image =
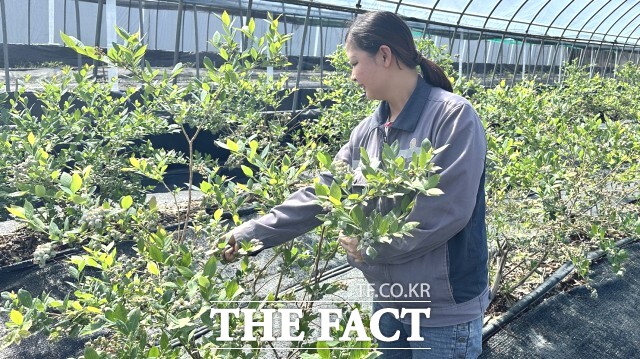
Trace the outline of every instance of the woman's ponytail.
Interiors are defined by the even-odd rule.
[[[424,78],[426,82],[433,86],[439,87],[449,92],[453,92],[453,88],[450,81],[441,67],[434,62],[419,54],[420,59],[419,64],[421,70]]]

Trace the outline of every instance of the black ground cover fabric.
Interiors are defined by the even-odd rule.
[[[16,291],[21,288],[26,288],[36,295],[42,292],[47,292],[56,297],[62,297],[69,287],[65,282],[72,279],[66,275],[68,264],[62,261],[45,266],[44,268],[34,267],[3,274],[0,278],[0,291]],[[48,341],[45,334],[37,334],[23,340],[20,344],[6,348],[0,351],[0,359],[6,359],[67,358],[71,356],[78,356],[83,352],[86,339],[66,338],[56,342]],[[1,316],[0,321],[0,332],[4,329],[6,316]]]
[[[576,288],[566,293],[557,294],[539,304],[510,323],[485,343],[481,358],[546,358],[640,358],[640,243],[636,242],[626,247],[630,258],[624,265],[626,272],[621,278],[615,274],[606,260],[592,265],[592,285],[597,291],[597,298],[592,297],[591,292],[584,287]]]

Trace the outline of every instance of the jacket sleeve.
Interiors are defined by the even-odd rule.
[[[475,205],[481,179],[485,167],[486,139],[483,127],[474,109],[466,103],[454,107],[444,115],[431,140],[435,149],[448,145],[443,151],[434,156],[432,161],[441,168],[439,188],[445,193],[440,196],[427,196],[419,194],[407,220],[420,223],[411,233],[413,235],[395,239],[390,243],[376,244],[377,254],[374,258],[364,255],[365,262],[372,264],[399,264],[409,260],[419,253],[425,253],[444,244],[465,227],[471,218]]]
[[[281,204],[273,208],[263,216],[243,223],[231,231],[236,241],[247,241],[253,239],[261,240],[265,248],[273,247],[293,239],[313,229],[322,223],[316,216],[322,213],[322,207],[316,203],[317,198],[315,194],[314,186],[307,186],[295,192]],[[351,163],[351,140],[342,147],[334,159]],[[321,173],[317,180],[329,186],[333,180],[332,176],[327,173]]]

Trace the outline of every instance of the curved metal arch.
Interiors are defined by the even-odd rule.
[[[640,12],[638,12],[635,17],[632,18],[621,30],[619,34],[615,37],[614,42],[617,42],[618,40],[627,28],[636,20],[640,17]],[[640,27],[640,23],[639,23],[630,34],[631,34]],[[626,44],[627,42],[626,41],[623,45],[623,51]],[[630,36],[628,36],[627,39],[630,39]],[[638,3],[639,5],[640,3],[640,2]]]
[[[598,26],[595,30],[596,30],[615,12],[625,3],[623,1],[619,6],[604,19]],[[598,55],[605,41],[606,35],[605,35],[600,42],[596,51],[596,56]],[[605,34],[608,34],[611,30],[616,24],[616,22],[613,22],[611,26],[605,31]],[[640,5],[640,2],[636,2],[633,6],[628,9],[627,8],[627,12],[639,5]],[[614,41],[614,45],[616,43],[619,36],[620,35],[617,35]],[[634,19],[640,16],[640,12],[639,12]],[[625,48],[624,44],[621,51],[624,53],[624,46]],[[590,42],[593,37],[593,33],[589,40]],[[582,60],[581,58],[581,62],[582,64]]]
[[[606,7],[610,4],[612,0],[608,0],[605,4],[592,14],[579,30],[571,46],[571,52],[578,40],[579,35],[583,32],[584,28],[590,23],[590,21]],[[591,38],[592,38],[596,31],[595,29],[592,33]],[[585,8],[589,6],[593,1],[593,0],[585,7]],[[623,4],[622,2],[618,7]],[[576,15],[575,19],[579,15]],[[611,15],[610,13],[609,16]]]
[[[441,0],[436,0],[436,2],[433,6],[425,23],[425,27],[424,32],[426,32],[431,21],[431,18],[440,1]]]
[[[452,54],[453,44],[456,35],[462,18],[465,14],[470,5],[472,4],[474,0],[469,0],[467,4],[461,12],[456,23],[456,27],[455,27],[451,37],[450,40],[449,55],[451,55]],[[458,60],[462,62],[462,59]]]
[[[569,27],[578,16],[588,7],[596,0],[590,0],[588,4],[585,6],[579,11],[577,13],[566,26],[560,36],[560,39],[563,39],[565,33]],[[549,75],[547,83],[549,83],[549,82],[551,78],[551,73],[552,73],[555,66],[555,61],[558,47],[557,47],[556,48],[553,57]],[[560,43],[559,42],[558,46],[560,45]],[[561,80],[560,77],[559,80]]]
[[[399,0],[398,2],[394,13],[397,14],[399,10],[400,5],[401,7],[402,0]]]
[[[634,53],[637,46],[638,46],[638,42],[640,41],[640,37],[638,37],[637,40],[632,49],[631,56],[633,56],[633,52]],[[640,22],[631,32],[630,34],[632,34],[637,30],[640,28]],[[627,39],[629,40],[631,37],[632,36],[628,36]],[[638,17],[637,15],[636,18]],[[634,20],[635,22],[635,17]]]
[[[565,5],[565,6],[555,17],[549,24],[543,36],[546,37],[548,36],[548,33],[551,28],[554,28],[554,24],[559,17],[571,6],[575,0],[572,0]],[[536,65],[534,65],[534,69],[533,72],[535,72],[537,63],[540,61],[540,57],[541,53],[540,51],[536,60]]]
[[[481,39],[485,30],[486,26],[491,18],[491,17],[497,8],[503,0],[498,0],[497,4],[494,7],[485,19],[482,29],[480,32],[478,42],[480,42]],[[473,62],[471,66],[470,75],[477,60],[477,56],[479,51],[479,43],[475,51],[474,58]],[[487,67],[486,58],[485,56],[484,68],[484,72],[483,73],[486,77],[486,65]]]
[[[527,2],[527,0],[523,1],[519,8],[514,12],[514,14],[508,22],[506,28],[505,27],[505,32],[509,31],[509,28],[511,24],[515,18],[522,9]],[[503,33],[502,37],[501,38],[500,46],[498,54],[498,58],[500,58],[505,37],[506,33]],[[491,79],[490,86],[493,86],[493,82],[495,75],[495,64],[494,66],[494,70]]]
[[[431,18],[440,1],[441,0],[437,0],[435,4],[434,4],[432,9],[431,10],[427,19],[427,22],[430,22],[431,20]]]
[[[612,2],[609,0],[588,19],[579,31],[571,46],[572,50],[577,42],[578,38],[580,34],[591,20],[607,6]],[[603,21],[601,21],[591,34],[587,43],[591,43],[593,37],[597,32],[597,31],[604,22],[624,4],[622,1],[614,10],[605,17]],[[585,51],[583,51],[579,61],[581,64]],[[603,37],[603,41],[606,36],[606,32]]]
[[[529,34],[528,33],[531,27],[536,19],[544,9],[544,8],[550,4],[551,0],[547,0],[547,1],[538,11],[534,16],[525,31],[525,34]],[[520,59],[524,51],[525,46],[526,42],[526,36],[524,40],[523,39],[523,44],[519,53],[517,57],[516,58],[516,65],[514,71],[514,75],[512,81],[512,87],[515,82],[515,80],[517,72],[517,65],[520,61]],[[544,43],[544,38],[543,41]]]
[[[634,17],[621,29],[619,33],[615,38],[613,42],[617,43],[618,39],[631,24],[640,17],[640,12],[638,12],[635,17]],[[630,36],[628,36],[626,41],[623,44],[622,50],[620,50],[624,53],[627,43],[630,38]],[[639,23],[630,34],[632,34],[640,27],[640,23]],[[611,30],[615,24],[607,30],[608,33]],[[598,52],[600,48],[603,44],[603,42],[601,42]],[[639,1],[634,7],[638,5],[640,5]],[[633,49],[632,47],[632,55],[633,53],[634,47]]]

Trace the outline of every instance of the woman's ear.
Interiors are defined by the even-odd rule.
[[[379,53],[381,54],[383,61],[383,65],[387,66],[391,64],[392,62],[392,54],[393,56],[391,49],[386,45],[381,45],[379,49]]]

